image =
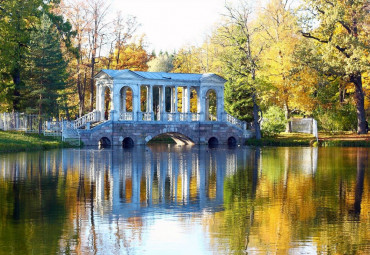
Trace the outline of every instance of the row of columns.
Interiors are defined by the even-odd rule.
[[[117,120],[119,119],[121,114],[126,112],[126,94],[129,87],[132,91],[132,104],[133,120],[135,121],[139,120],[137,113],[142,113],[141,108],[141,86],[146,86],[147,90],[146,100],[147,98],[146,113],[150,113],[152,117],[150,118],[153,120],[154,111],[153,106],[153,91],[154,87],[159,87],[159,101],[158,108],[159,120],[163,121],[167,121],[166,103],[166,95],[165,91],[168,86],[171,90],[170,113],[178,113],[178,88],[183,87],[182,100],[182,113],[186,113],[190,114],[190,97],[192,88],[197,92],[197,112],[199,115],[199,120],[202,121],[208,120],[208,114],[209,102],[207,98],[207,91],[212,90],[202,91],[200,87],[198,88],[190,86],[176,86],[154,85],[128,85],[113,87],[112,85],[102,86],[98,86],[97,92],[96,105],[97,110],[101,112],[101,119],[105,119],[105,104],[104,106],[105,91],[107,87],[110,89],[111,107],[110,105],[110,119]],[[223,96],[219,96],[220,92],[213,89],[215,91],[217,98],[217,120],[221,120],[224,111],[223,102]]]

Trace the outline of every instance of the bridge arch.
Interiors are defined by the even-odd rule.
[[[134,146],[134,142],[132,138],[130,137],[125,137],[122,142],[122,147],[125,148],[132,148]]]
[[[106,148],[111,146],[112,144],[109,138],[105,137],[101,137],[99,141],[98,140],[98,144],[99,148]]]
[[[209,147],[217,147],[219,143],[219,140],[215,137],[214,136],[208,139],[208,143]]]
[[[234,136],[230,136],[227,141],[228,146],[233,147],[235,147],[237,145],[237,141],[235,137]]]
[[[151,141],[156,138],[163,137],[168,137],[172,139],[177,145],[193,145],[195,144],[194,140],[190,138],[190,137],[179,132],[173,131],[169,131],[171,132],[160,132],[151,136],[147,136],[147,138],[145,139],[147,143]]]

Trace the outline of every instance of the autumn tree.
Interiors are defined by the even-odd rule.
[[[305,15],[302,24],[302,29],[301,34],[305,37],[313,40],[323,48],[321,52],[323,61],[325,64],[325,71],[341,78],[353,85],[355,93],[355,101],[357,113],[357,131],[360,135],[366,132],[366,117],[364,105],[363,74],[369,71],[369,40],[368,27],[369,17],[368,13],[369,5],[368,1],[364,0],[350,0],[346,1],[332,0],[318,0],[320,1],[305,0],[305,4],[302,8]]]
[[[109,10],[109,6],[105,0],[88,0],[87,3],[89,16],[90,20],[90,24],[88,29],[89,47],[89,54],[90,80],[90,86],[89,93],[90,91],[89,106],[89,110],[93,112],[94,104],[94,88],[95,86],[94,81],[94,77],[96,73],[95,66],[99,57],[99,51],[101,48],[104,41],[104,30],[108,28],[108,23],[106,19],[106,16]]]
[[[252,9],[244,3],[242,3],[239,8],[227,6],[226,22],[221,27],[219,31],[218,43],[227,49],[222,59],[228,70],[228,76],[225,78],[233,77],[237,77],[239,81],[233,85],[237,86],[243,83],[248,84],[245,88],[244,95],[252,98],[253,110],[253,121],[256,133],[256,138],[261,140],[260,123],[261,118],[260,113],[261,111],[259,105],[259,91],[261,80],[257,75],[260,67],[261,52],[263,51],[264,46],[259,37],[260,27],[257,25],[251,22]],[[234,91],[234,87],[230,86],[231,91]]]
[[[121,45],[120,50],[116,49],[113,56],[108,57],[115,59],[119,53],[119,60],[114,62],[110,64],[110,68],[118,70],[123,69],[129,69],[137,71],[147,71],[148,67],[147,64],[151,57],[148,53],[146,49],[143,36],[138,41],[134,41],[125,45]],[[107,67],[110,59],[101,59],[105,63],[103,66]]]
[[[87,74],[88,70],[87,55],[88,54],[87,47],[87,32],[90,24],[89,22],[86,1],[64,1],[62,8],[64,16],[70,21],[76,34],[73,41],[73,44],[75,48],[75,51],[70,62],[70,66],[69,67],[72,80],[76,87],[75,90],[78,96],[78,115],[81,117],[85,112],[85,106],[86,90],[88,86]],[[74,99],[70,99],[70,101],[75,101]]]
[[[160,54],[156,57],[151,59],[148,63],[148,71],[153,72],[171,72],[173,68],[173,56],[168,54],[167,52],[165,53]]]
[[[261,36],[267,45],[262,55],[263,72],[268,81],[271,85],[270,90],[265,92],[264,97],[269,100],[271,104],[276,105],[284,109],[286,119],[289,120],[292,112],[297,111],[303,112],[307,109],[310,112],[312,105],[308,102],[311,100],[302,100],[302,98],[308,98],[313,92],[314,84],[307,82],[306,78],[309,73],[305,73],[306,69],[298,68],[295,64],[294,53],[297,47],[300,43],[300,38],[298,35],[298,27],[297,20],[290,8],[291,0],[271,0],[261,12],[258,17],[259,22],[263,28],[261,32]],[[290,125],[287,125],[287,132],[290,132]]]
[[[114,60],[109,57],[109,60],[107,68],[110,69],[111,61],[115,61],[115,65],[118,66],[120,63],[122,51],[124,52],[125,46],[128,42],[133,36],[137,29],[140,25],[137,21],[136,16],[130,16],[124,17],[121,11],[118,11],[115,18],[113,22],[114,27],[113,28],[113,40],[111,40],[110,52],[109,56],[113,56],[114,52]]]

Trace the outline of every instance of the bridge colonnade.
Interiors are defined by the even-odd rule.
[[[96,77],[96,109],[100,114],[101,120],[126,121],[159,121],[163,122],[174,121],[225,121],[226,116],[224,109],[224,86],[225,80],[221,77],[214,74],[183,74],[161,73],[137,72],[126,70],[102,70]],[[106,101],[107,103],[106,93],[107,88],[109,90],[110,108],[107,109]],[[197,100],[191,112],[191,99],[196,95]],[[216,116],[212,116],[210,108],[212,106]],[[181,98],[178,97],[181,90]],[[181,100],[181,109],[179,107]]]

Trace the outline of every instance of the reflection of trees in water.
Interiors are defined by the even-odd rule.
[[[258,250],[280,253],[295,251],[292,242],[306,240],[320,252],[356,253],[369,251],[365,244],[369,237],[367,233],[370,209],[368,163],[369,150],[365,149],[322,149],[304,148],[300,149],[290,148],[228,150],[221,148],[216,150],[162,146],[158,147],[138,147],[134,149],[117,151],[71,150],[16,155],[2,158],[0,164],[4,169],[0,178],[0,201],[8,201],[0,205],[1,224],[0,241],[27,253],[41,237],[48,241],[47,247],[39,246],[40,250],[52,253],[70,251],[80,253],[93,251],[100,252],[109,246],[113,250],[130,252],[142,242],[148,223],[145,216],[158,209],[160,213],[170,210],[174,214],[188,212],[195,218],[201,218],[205,229],[211,238],[214,249],[220,253],[228,253]],[[22,223],[20,228],[15,228],[15,222]],[[27,223],[27,219],[31,219],[38,224]]]
[[[250,157],[247,161],[256,163],[239,168],[235,174],[225,179],[224,191],[225,195],[225,210],[205,217],[204,223],[213,239],[212,243],[218,251],[238,253],[259,251],[263,253],[269,252],[278,253],[299,252],[299,245],[293,246],[294,242],[301,242],[301,245],[313,246],[318,252],[327,253],[339,252],[344,254],[361,252],[368,253],[370,248],[366,243],[369,238],[368,234],[369,210],[369,183],[365,173],[369,165],[368,158],[370,152],[366,149],[321,149],[320,153],[308,151],[316,149],[309,148],[301,150],[291,148],[279,148],[269,149],[263,148],[259,160],[259,150],[255,151],[255,157]],[[347,206],[350,210],[341,209],[338,200],[338,187],[342,188],[342,194],[346,194]],[[312,159],[312,171],[307,171],[307,161],[301,153],[305,151],[321,157]],[[258,168],[259,173],[257,185],[254,185],[252,174]],[[365,205],[365,211],[358,211],[358,205]],[[359,215],[354,223],[352,213]],[[255,197],[253,193],[256,186]]]

